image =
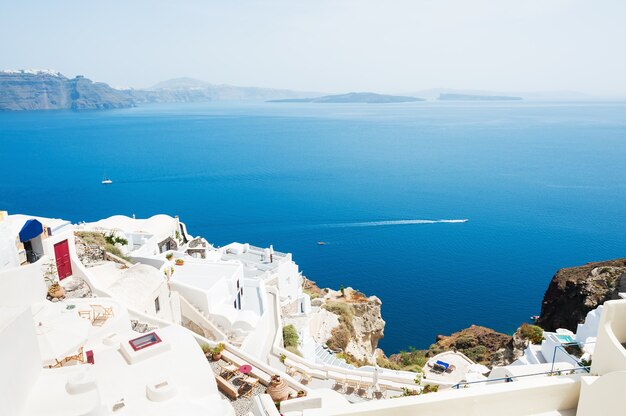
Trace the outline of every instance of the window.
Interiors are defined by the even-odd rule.
[[[235,299],[233,306],[234,304],[234,308],[237,308],[237,302]]]
[[[159,297],[156,297],[154,301],[155,309],[156,313],[159,313],[160,309],[160,304]]]
[[[161,342],[161,340],[155,332],[153,332],[131,340],[129,342],[134,351],[137,351],[148,347]]]
[[[238,279],[237,281],[237,289],[241,288],[240,287],[240,283]]]

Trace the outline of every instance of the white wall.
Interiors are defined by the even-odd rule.
[[[602,304],[595,309],[591,311],[587,314],[586,318],[583,324],[578,324],[575,338],[577,342],[582,343],[586,342],[588,338],[597,336],[598,328],[602,313],[603,308]]]
[[[294,301],[301,294],[302,278],[299,272],[297,264],[291,261],[283,261],[278,267],[276,272],[278,275],[278,285],[280,292],[281,300],[289,299]]]
[[[571,409],[576,409],[581,382],[573,376],[566,377],[546,377],[542,380],[521,381],[510,383],[503,383],[487,387],[442,391],[438,393],[353,404],[349,408],[335,409],[328,407],[312,410],[303,410],[303,416],[440,416],[444,415],[465,416],[526,416]]]
[[[45,264],[50,258],[44,257],[35,263],[7,270],[0,272],[0,293],[4,293],[0,298],[0,306],[16,306],[21,305],[25,306],[33,303],[46,301],[47,287],[44,280],[42,270]]]
[[[615,371],[626,371],[626,348],[620,344],[626,343],[626,300],[614,300],[605,302],[599,327],[597,339],[592,360],[591,373],[595,375],[603,375]]]
[[[25,406],[32,388],[37,380],[41,371],[43,370],[30,307],[24,309],[9,322],[0,322],[0,415],[20,415]],[[0,308],[0,313],[7,313]]]
[[[10,229],[6,221],[2,221],[0,216],[0,271],[19,266],[19,261],[16,244],[16,236],[11,234]]]
[[[624,392],[626,389],[626,371],[621,371],[608,374],[601,377],[583,377],[581,385],[580,401],[579,402],[576,415],[581,416],[614,415],[626,413],[624,401]]]
[[[267,289],[263,285],[259,288],[260,292],[263,296],[265,305],[265,311],[258,323],[253,331],[249,333],[241,346],[241,350],[263,361],[267,361],[272,349],[272,345],[278,328],[278,323],[275,318],[275,305],[272,301],[271,295],[267,294]]]

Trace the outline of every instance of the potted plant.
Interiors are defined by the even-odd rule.
[[[43,274],[45,280],[48,286],[48,295],[53,298],[61,298],[65,295],[64,288],[59,284],[57,268],[55,263],[52,260],[45,264]]]
[[[209,344],[205,343],[203,343],[202,345],[201,343],[201,348],[207,359],[212,355],[212,349]]]
[[[218,343],[217,346],[211,349],[212,359],[215,361],[219,361],[222,357],[222,352],[225,348],[225,345],[222,343]]]
[[[306,396],[306,392],[303,390],[299,390],[297,393],[297,398],[301,398]]]
[[[180,258],[178,258],[175,260],[175,264],[178,266],[180,266],[184,265],[184,259]]]
[[[168,261],[171,261],[174,255],[173,252],[168,252],[165,256]]]

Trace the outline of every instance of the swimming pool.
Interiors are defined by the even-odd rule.
[[[560,335],[556,335],[557,339],[563,344],[575,343],[576,341],[570,335],[566,335],[558,334]]]

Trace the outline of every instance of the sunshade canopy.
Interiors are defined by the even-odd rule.
[[[28,219],[22,228],[19,233],[20,242],[24,242],[32,239],[40,235],[43,231],[43,225],[38,220],[34,219]]]

